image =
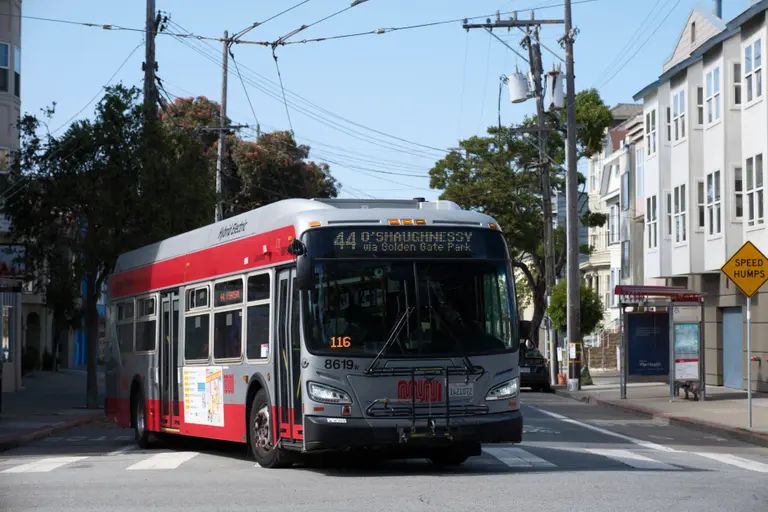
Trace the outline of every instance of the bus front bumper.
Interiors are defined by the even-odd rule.
[[[304,420],[304,447],[307,452],[330,450],[344,450],[360,448],[378,448],[397,447],[402,448],[459,443],[518,443],[522,442],[523,420],[520,410],[501,413],[467,417],[450,417],[450,438],[445,436],[445,418],[436,418],[435,435],[430,434],[426,427],[426,419],[418,418],[414,435],[409,435],[411,421],[406,418],[369,419],[365,418],[337,418],[305,415]],[[402,439],[404,431],[407,440]]]

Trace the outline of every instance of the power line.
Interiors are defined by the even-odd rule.
[[[246,86],[240,73],[238,64],[233,53],[230,48],[229,53],[235,66],[236,73],[239,78],[248,102],[250,108],[254,118],[257,124],[257,135],[260,134],[260,124],[254,108],[252,103]]]
[[[288,121],[291,131],[292,136],[295,133],[293,128],[289,110],[284,87],[277,56],[274,49],[272,53],[276,68],[283,100]]]
[[[277,45],[285,42],[289,38],[302,31],[319,24],[329,19],[345,12],[359,5],[368,1],[369,0],[354,0],[349,6],[333,13],[321,19],[307,25],[303,25],[299,28],[292,31],[279,39],[273,44],[273,48]]]

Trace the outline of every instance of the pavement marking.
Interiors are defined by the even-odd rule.
[[[697,455],[718,461],[727,464],[751,471],[763,473],[768,473],[768,465],[758,462],[728,454],[715,453],[709,452],[695,452]]]
[[[46,458],[33,462],[13,467],[2,471],[4,473],[26,473],[49,472],[62,466],[88,458],[84,456],[81,457],[58,457]]]
[[[175,469],[185,462],[200,454],[197,452],[168,452],[154,455],[135,464],[127,468],[127,470],[142,470],[165,469]]]
[[[572,424],[610,436],[615,437],[646,448],[669,453],[680,453],[683,451],[666,446],[634,438],[595,426],[572,419],[554,412],[547,411],[538,407],[528,405],[529,407],[563,422]]]
[[[617,449],[584,449],[587,452],[613,459],[631,467],[639,469],[653,469],[676,470],[681,469],[679,468],[627,450]]]
[[[489,454],[510,467],[557,467],[553,464],[520,448],[514,447],[484,447],[483,451]]]
[[[110,452],[105,455],[109,456],[113,456],[122,454],[137,449],[138,445],[125,445],[125,446]]]

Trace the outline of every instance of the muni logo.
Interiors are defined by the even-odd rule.
[[[438,402],[442,401],[442,383],[437,380],[427,381],[429,380],[420,380],[414,381],[399,380],[397,387],[398,399],[406,399],[410,400],[415,394],[415,400],[421,402]]]

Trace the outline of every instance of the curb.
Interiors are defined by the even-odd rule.
[[[585,403],[592,403],[632,412],[646,416],[665,419],[671,425],[684,427],[706,433],[717,434],[724,437],[768,448],[768,435],[740,428],[736,428],[716,423],[673,415],[634,405],[618,403],[615,401],[598,399],[588,395],[575,395],[564,389],[554,389],[556,394]]]
[[[0,438],[0,452],[6,451],[28,443],[68,429],[86,424],[103,417],[105,412],[102,411],[84,415],[64,421],[45,427],[34,430],[8,436]]]

